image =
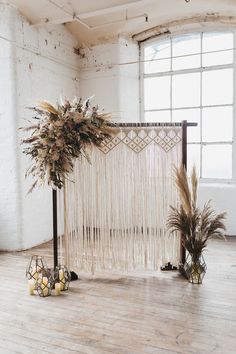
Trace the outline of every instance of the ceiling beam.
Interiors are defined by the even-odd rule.
[[[92,30],[95,30],[106,26],[115,24],[119,23],[123,23],[135,20],[142,18],[144,18],[144,21],[148,22],[148,15],[146,14],[142,14],[140,15],[129,17],[127,17],[123,19],[115,20],[110,22],[106,22],[102,24],[100,24],[96,26],[91,27]]]
[[[66,23],[75,21],[75,20],[81,24],[88,29],[91,29],[91,27],[79,18],[76,14],[72,13],[66,9],[65,10],[64,6],[59,4],[54,1],[56,0],[47,0],[48,2],[66,14],[68,16],[65,18],[55,19],[50,20],[46,18],[44,21],[37,22],[32,25],[32,26],[37,27],[48,25],[52,25]]]
[[[46,0],[50,3],[58,8],[66,14],[69,16],[65,17],[52,19],[46,18],[45,19],[40,21],[33,24],[32,23],[32,27],[38,27],[50,25],[56,25],[76,21],[88,29],[94,29],[100,27],[98,26],[90,26],[82,20],[87,19],[94,17],[103,16],[112,13],[128,9],[145,3],[151,0],[138,0],[120,5],[112,6],[114,7],[109,7],[79,14],[73,14],[66,10],[65,10],[63,6],[58,4],[53,0]]]
[[[80,19],[87,19],[89,18],[101,16],[116,12],[124,10],[128,10],[130,8],[137,7],[135,6],[141,5],[148,2],[148,0],[135,0],[137,1],[130,2],[123,4],[96,10],[87,12],[81,13],[77,15]]]

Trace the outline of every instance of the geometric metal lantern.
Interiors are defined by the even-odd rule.
[[[60,283],[60,287],[61,291],[65,291],[68,290],[71,279],[71,273],[66,266],[64,266],[58,265],[55,270],[54,275],[54,282],[58,282]]]
[[[54,284],[54,277],[52,273],[49,269],[43,269],[39,274],[39,275],[35,284],[35,289],[36,289],[39,296],[42,297],[46,297],[51,295]]]
[[[203,256],[202,255],[196,260],[194,262],[190,254],[188,254],[186,261],[183,268],[186,274],[186,276],[189,282],[193,284],[201,284],[206,273],[207,267]]]
[[[28,279],[32,279],[36,282],[42,273],[43,271],[48,270],[47,264],[46,263],[42,257],[37,255],[33,255],[30,260],[28,265],[26,269],[26,276]]]

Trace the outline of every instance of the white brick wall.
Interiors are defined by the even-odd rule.
[[[19,127],[28,123],[24,119],[31,118],[32,111],[26,110],[26,106],[34,105],[36,101],[44,99],[54,103],[60,96],[70,98],[78,94],[78,57],[74,52],[73,47],[77,45],[74,37],[62,26],[57,26],[56,30],[36,29],[30,26],[24,18],[20,16],[16,9],[7,5],[0,4],[0,92],[1,96],[0,105],[0,167],[0,250],[14,250],[25,249],[50,239],[52,235],[51,192],[47,187],[35,191],[30,195],[25,195],[32,181],[24,179],[25,171],[30,162],[21,152]]]
[[[83,97],[91,95],[95,96],[94,101],[107,111],[113,113],[116,120],[130,122],[139,120],[139,64],[127,65],[116,65],[123,63],[133,61],[138,61],[139,56],[138,45],[123,38],[118,38],[116,42],[97,45],[90,48],[82,49],[83,58],[80,59],[80,92]]]
[[[125,66],[112,65],[126,62],[138,60],[138,45],[123,38],[118,38],[116,42],[98,45],[84,50],[84,59],[74,53],[73,47],[77,44],[73,36],[67,32],[63,26],[58,26],[53,29],[38,29],[31,27],[25,19],[11,6],[0,4],[0,141],[0,250],[17,250],[24,249],[34,246],[50,239],[52,235],[52,223],[51,190],[47,187],[34,191],[31,195],[26,195],[32,181],[24,179],[24,173],[30,161],[21,153],[19,127],[27,124],[25,119],[31,118],[31,112],[25,107],[35,104],[37,100],[45,99],[54,104],[60,96],[70,98],[77,94],[85,98],[95,94],[94,102],[99,104],[106,111],[114,113],[116,120],[127,121],[139,121],[139,72],[137,64]],[[214,205],[218,211],[228,210],[228,232],[236,235],[236,224],[234,214],[235,208],[232,204],[235,198],[230,198],[235,192],[235,186],[211,185],[200,185],[200,202],[204,203],[209,198],[213,199]]]
[[[38,29],[31,27],[25,19],[11,6],[0,4],[0,39],[1,46],[0,50],[1,72],[0,86],[1,90],[0,113],[1,124],[0,137],[0,162],[1,166],[0,183],[0,250],[17,250],[24,249],[34,246],[50,239],[52,234],[51,190],[47,187],[34,191],[29,196],[27,193],[32,181],[24,178],[25,171],[30,162],[21,152],[20,141],[23,133],[19,132],[18,128],[27,124],[26,120],[31,118],[32,112],[25,107],[35,104],[37,100],[45,99],[54,104],[60,96],[70,98],[77,94],[85,98],[95,94],[94,103],[98,103],[104,109],[115,114],[116,119],[134,121],[138,119],[138,66],[127,69],[116,66],[98,70],[94,67],[90,70],[82,70],[93,64],[112,64],[127,60],[138,60],[138,46],[123,39],[118,39],[116,43],[109,43],[91,48],[86,50],[85,58],[79,60],[73,49],[77,44],[73,36],[67,32],[63,26],[58,26],[53,29]],[[79,64],[81,77],[80,92],[78,90],[78,82]]]
[[[20,227],[20,222],[18,210],[18,202],[19,198],[17,176],[17,158],[15,154],[15,138],[16,134],[14,116],[15,118],[15,109],[16,103],[14,102],[16,96],[14,84],[14,72],[13,58],[14,52],[11,43],[0,38],[0,123],[0,207],[0,249],[11,248],[15,249],[20,242],[20,238],[16,240],[18,238]],[[0,5],[0,36],[8,38],[10,41],[13,40],[13,34],[8,24],[12,21],[12,14],[11,9],[7,6]]]

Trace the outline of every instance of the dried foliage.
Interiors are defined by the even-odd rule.
[[[66,177],[73,169],[75,159],[85,157],[89,162],[89,155],[86,148],[91,145],[99,146],[105,139],[109,139],[116,132],[115,125],[110,122],[111,115],[98,111],[98,107],[91,107],[89,99],[83,103],[81,99],[76,99],[71,103],[68,101],[55,107],[47,102],[41,102],[35,107],[29,108],[34,110],[36,123],[20,129],[27,132],[32,132],[29,137],[22,140],[22,144],[26,145],[23,151],[25,154],[30,156],[33,161],[32,165],[26,172],[26,176],[31,175],[36,178],[29,192],[30,192],[37,186],[46,182],[53,187],[62,188]]]
[[[175,168],[175,181],[180,197],[180,207],[178,208],[171,206],[171,210],[168,219],[167,227],[174,231],[180,231],[182,234],[182,242],[184,247],[190,254],[193,260],[197,261],[205,248],[206,248],[208,239],[215,237],[224,237],[225,225],[224,223],[226,214],[224,213],[216,214],[211,205],[210,200],[205,204],[202,210],[197,206],[197,198],[198,180],[195,167],[193,169],[191,176],[191,187],[190,185],[186,171],[184,167],[180,167],[179,169]]]

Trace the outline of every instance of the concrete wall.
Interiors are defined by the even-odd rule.
[[[24,178],[25,171],[30,163],[29,159],[21,153],[20,140],[19,127],[28,124],[26,120],[31,118],[32,112],[26,109],[27,106],[35,105],[36,101],[44,99],[54,104],[60,96],[70,98],[78,94],[78,57],[73,51],[77,43],[73,36],[62,26],[58,26],[54,30],[38,29],[31,27],[25,19],[11,6],[0,4],[0,40],[1,44],[0,55],[0,73],[1,77],[0,84],[1,95],[0,108],[1,127],[0,132],[0,163],[1,167],[0,178],[0,250],[25,249],[52,238],[51,190],[46,187],[35,191],[28,196],[27,193],[32,181]]]

